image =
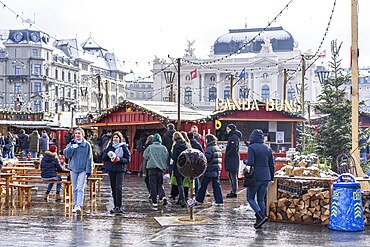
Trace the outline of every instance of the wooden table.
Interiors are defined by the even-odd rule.
[[[3,167],[2,166],[1,171],[10,172],[12,173],[13,171],[20,175],[21,174],[26,174],[28,170],[29,171],[34,171],[38,170],[33,167],[16,167],[12,166],[14,167]]]
[[[0,173],[0,178],[4,178],[5,179],[6,193],[6,197],[5,201],[6,203],[6,207],[8,207],[10,200],[9,192],[10,188],[10,184],[12,180],[13,176],[13,174],[11,173]]]

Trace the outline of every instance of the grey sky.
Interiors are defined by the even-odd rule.
[[[208,56],[211,46],[217,38],[232,28],[244,28],[245,24],[249,27],[265,27],[270,20],[287,4],[290,0],[243,0],[225,1],[195,0],[179,1],[163,0],[159,1],[145,0],[126,1],[68,0],[59,1],[45,0],[1,0],[7,6],[27,19],[33,19],[35,14],[36,24],[53,36],[60,38],[72,38],[77,37],[82,43],[91,33],[94,40],[102,46],[110,51],[114,50],[120,60],[131,62],[147,63],[153,60],[155,54],[161,58],[166,58],[168,53],[174,57],[182,56],[188,40],[196,40],[194,46],[196,56],[204,58]],[[281,26],[293,35],[301,51],[305,52],[310,49],[315,52],[321,40],[328,22],[334,0],[294,0],[272,26]],[[338,0],[332,24],[322,50],[326,49],[329,56],[330,41],[335,38],[343,42],[342,54],[343,66],[348,68],[351,39],[351,18],[350,14],[351,0]],[[359,0],[359,39],[360,53],[359,62],[360,66],[370,66],[370,49],[369,45],[370,29],[366,15],[370,9],[370,0]],[[21,27],[21,20],[7,9],[0,6],[0,30]]]

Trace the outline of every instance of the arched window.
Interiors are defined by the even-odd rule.
[[[262,95],[262,101],[265,101],[270,98],[270,91],[269,86],[265,85],[262,87],[261,97]]]
[[[263,79],[267,79],[268,77],[268,73],[263,73],[262,77]]]
[[[115,95],[112,95],[111,98],[111,105],[116,105],[117,104]]]
[[[123,102],[124,99],[121,95],[119,98],[119,102],[117,103]]]
[[[214,82],[216,80],[215,76],[212,75],[210,78],[210,81]]]
[[[249,89],[247,87],[243,86],[242,86],[239,91],[239,98],[248,98]]]
[[[295,89],[292,87],[290,87],[287,92],[287,100],[289,101],[293,101],[295,97]]]
[[[224,90],[224,99],[230,99],[230,86],[226,86]]]
[[[192,102],[192,91],[190,87],[187,87],[185,90],[184,99],[184,103],[187,104],[191,104]]]
[[[211,87],[209,90],[209,101],[211,102],[215,102],[217,97],[217,91],[216,87]]]
[[[186,81],[189,81],[190,80],[190,76],[188,75],[186,75],[185,78]]]

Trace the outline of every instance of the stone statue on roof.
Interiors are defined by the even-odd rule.
[[[193,48],[193,46],[196,40],[191,41],[187,40],[188,44],[187,45],[187,49],[185,49],[185,55],[183,56],[188,57],[193,57],[196,55],[194,54],[195,48]]]
[[[260,53],[272,53],[273,51],[272,44],[271,46],[270,38],[266,36],[262,38],[264,39],[264,44],[261,44],[262,48],[261,47]]]

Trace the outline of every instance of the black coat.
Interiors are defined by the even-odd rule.
[[[239,143],[240,139],[242,136],[241,132],[237,130],[234,130],[229,133],[228,141],[225,153],[225,157],[224,162],[225,166],[225,170],[229,172],[234,172],[232,173],[238,172],[239,168],[240,157],[239,150]]]
[[[171,156],[171,152],[173,143],[173,135],[175,131],[174,129],[171,129],[167,131],[163,136],[162,141],[162,145],[164,145],[167,149],[168,152]]]
[[[22,133],[18,135],[19,140],[20,144],[20,146],[22,150],[29,149],[29,145],[28,138],[29,138],[28,134]]]
[[[126,171],[126,167],[130,160],[130,153],[127,145],[125,144],[123,144],[119,147],[122,147],[123,153],[123,157],[119,157],[120,159],[118,162],[114,163],[113,163],[108,155],[108,152],[111,151],[115,152],[115,148],[113,147],[111,143],[110,143],[106,150],[104,150],[103,156],[103,160],[105,163],[105,169],[106,171],[119,172],[124,172]]]
[[[217,177],[222,165],[222,153],[219,147],[217,146],[215,141],[214,141],[207,144],[205,154],[207,161],[207,166],[206,171],[204,175],[208,177]]]
[[[51,151],[46,151],[41,161],[41,177],[44,178],[52,178],[57,176],[57,171],[63,171],[63,169],[60,163],[60,161],[58,157],[57,158],[57,153],[49,152]]]
[[[192,138],[190,139],[191,147],[194,149],[196,149],[203,153],[204,153],[204,151],[202,147],[198,141],[196,139]]]
[[[248,148],[248,159],[247,164],[254,167],[256,181],[273,181],[274,177],[274,160],[271,148],[268,145],[264,144],[264,140],[262,131],[258,130],[254,130],[249,138],[252,144]]]
[[[177,160],[181,153],[187,149],[191,146],[184,141],[182,140],[177,140],[174,146],[172,155],[171,156],[172,160],[173,159],[174,168],[174,172],[175,176],[178,176],[182,174],[179,174],[177,164]]]

